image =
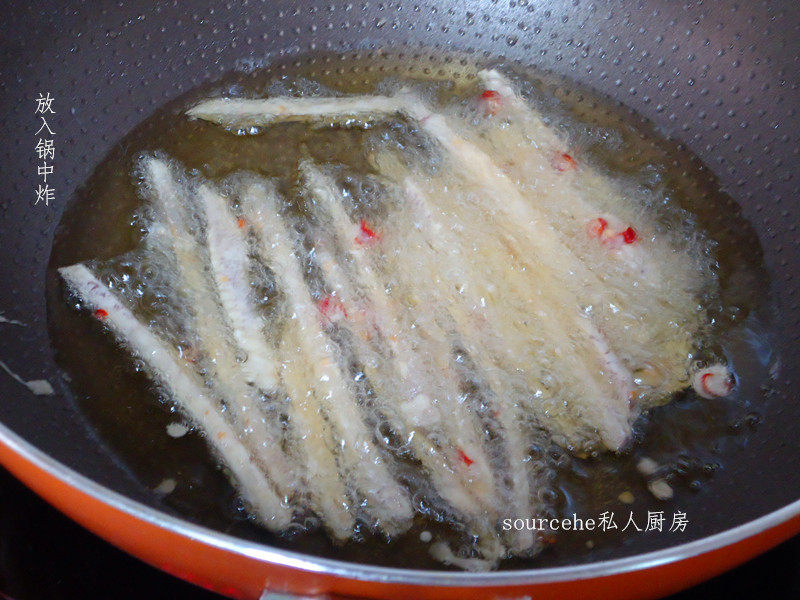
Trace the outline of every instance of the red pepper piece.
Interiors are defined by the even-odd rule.
[[[587,226],[588,235],[593,238],[598,238],[605,232],[608,227],[608,221],[601,217],[590,220]]]
[[[238,218],[237,220],[237,224],[239,228],[243,228],[247,225],[247,221],[243,218]]]
[[[109,314],[106,310],[102,309],[97,309],[93,314],[96,319],[100,320],[104,320]]]
[[[562,153],[555,156],[551,162],[554,169],[560,172],[564,172],[570,170],[577,169],[577,163],[571,155],[567,153]]]
[[[318,302],[318,308],[327,326],[337,322],[343,318],[347,318],[347,312],[341,300],[338,297],[328,294]]]
[[[701,384],[702,388],[709,396],[716,397],[724,396],[731,391],[733,384],[731,380],[729,379],[724,382],[724,390],[715,389],[711,387],[709,379],[711,379],[715,376],[714,373],[709,372],[701,375]]]
[[[610,227],[608,221],[602,217],[598,217],[589,221],[587,225],[587,233],[590,238],[599,238],[601,242],[609,248],[616,249],[625,244],[632,244],[640,240],[635,228],[629,227],[620,232]]]
[[[457,450],[459,457],[468,467],[472,465],[474,462],[462,449],[458,448]]]
[[[360,223],[360,228],[358,234],[355,238],[355,242],[360,245],[366,246],[371,245],[380,240],[381,235],[370,227],[366,220],[362,219]]]
[[[626,244],[632,244],[638,240],[638,236],[636,232],[632,227],[629,227],[621,233],[623,240]]]
[[[711,395],[715,395],[710,389],[708,386],[708,382],[706,381],[713,375],[710,373],[706,373],[701,376],[701,384],[702,388],[707,394]]]
[[[485,90],[480,96],[480,103],[486,115],[496,115],[500,110],[502,106],[502,97],[499,92],[492,90]]]

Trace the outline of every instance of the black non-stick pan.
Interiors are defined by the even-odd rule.
[[[76,520],[135,555],[177,575],[233,596],[257,598],[262,590],[401,597],[624,597],[654,597],[688,586],[740,562],[800,530],[799,340],[800,221],[800,6],[792,2],[675,2],[611,0],[379,1],[327,2],[76,2],[4,3],[0,25],[0,126],[3,142],[0,164],[0,432],[0,460],[24,482]],[[749,431],[719,444],[719,467],[698,492],[679,497],[692,523],[681,536],[626,535],[596,551],[510,566],[496,573],[470,574],[439,570],[418,571],[350,556],[340,561],[330,549],[300,551],[222,531],[218,521],[164,502],[140,471],[128,463],[121,446],[97,430],[56,360],[49,327],[46,287],[53,284],[52,241],[62,215],[87,194],[82,185],[124,137],[165,103],[177,101],[193,88],[254,65],[302,65],[323,53],[364,56],[389,52],[422,69],[433,53],[448,52],[520,68],[532,66],[552,80],[611,97],[622,115],[663,136],[681,152],[697,156],[687,163],[687,176],[731,197],[716,208],[753,238],[762,275],[752,280],[751,289],[759,298],[771,356],[769,377],[743,389],[744,414],[757,415],[736,425]],[[37,202],[41,161],[35,150],[41,124],[35,98],[49,94],[53,101],[50,124],[55,151],[47,181],[55,192]],[[46,379],[54,393],[37,395],[27,382]]]

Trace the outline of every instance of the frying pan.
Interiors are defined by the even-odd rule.
[[[72,518],[128,552],[175,575],[233,597],[257,598],[264,592],[397,598],[532,597],[654,598],[682,589],[742,562],[800,531],[800,405],[796,388],[800,373],[799,222],[800,122],[800,5],[793,2],[686,2],[580,0],[447,2],[442,0],[283,2],[6,3],[0,26],[0,123],[3,139],[0,203],[0,310],[5,318],[25,322],[25,327],[0,323],[0,361],[24,380],[47,379],[56,388],[53,395],[36,395],[4,372],[0,376],[0,461],[25,483]],[[242,539],[197,524],[164,507],[87,423],[55,361],[48,334],[45,289],[48,261],[56,224],[78,187],[122,136],[164,103],[253,59],[302,61],[317,50],[366,53],[385,48],[403,51],[411,62],[435,50],[455,50],[537,68],[607,94],[699,157],[698,170],[723,188],[736,203],[721,210],[739,211],[757,231],[771,285],[759,291],[767,298],[778,330],[770,344],[781,362],[767,393],[757,401],[763,421],[707,487],[685,506],[695,525],[680,539],[639,536],[602,555],[559,566],[515,569],[483,574],[376,566],[295,552]],[[37,177],[35,97],[42,92],[54,97],[55,171],[48,180],[57,193],[49,205],[34,204]]]

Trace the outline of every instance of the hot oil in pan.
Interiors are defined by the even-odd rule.
[[[646,189],[665,190],[668,200],[688,210],[714,241],[722,295],[712,310],[715,338],[739,376],[740,386],[731,399],[704,400],[688,392],[639,420],[635,447],[621,456],[600,455],[577,458],[554,446],[546,451],[556,467],[557,479],[551,503],[560,514],[591,518],[613,509],[619,517],[633,510],[639,519],[650,510],[664,510],[667,515],[685,499],[703,494],[718,469],[746,443],[748,431],[758,423],[758,400],[771,363],[761,290],[767,287],[758,240],[729,197],[719,192],[713,175],[681,147],[659,137],[635,115],[603,98],[532,71],[508,70],[544,114],[568,135],[576,152],[611,172],[624,174]],[[338,56],[319,55],[302,61],[279,63],[249,72],[235,72],[164,107],[134,130],[103,161],[66,211],[56,236],[50,267],[54,268],[90,259],[107,259],[135,249],[142,240],[146,218],[132,172],[141,153],[159,150],[214,180],[243,169],[279,179],[281,189],[292,195],[299,160],[310,156],[317,163],[347,164],[356,173],[369,169],[364,150],[376,135],[392,134],[391,125],[377,124],[367,131],[354,128],[312,128],[297,122],[262,128],[258,135],[236,136],[181,115],[188,105],[211,95],[248,96],[293,92],[313,94],[323,89],[351,93],[371,93],[387,78],[428,86],[440,100],[474,97],[476,65],[464,57],[368,55]],[[192,432],[177,440],[167,435],[167,425],[179,420],[174,408],[154,387],[138,363],[131,361],[93,319],[67,305],[59,279],[51,272],[48,300],[53,344],[82,409],[105,442],[155,494],[155,503],[191,520],[231,534],[315,554],[374,564],[441,569],[430,557],[419,533],[446,534],[447,526],[419,516],[410,532],[388,543],[362,532],[363,541],[334,547],[322,533],[275,537],[250,522],[220,467],[212,460],[200,435]],[[549,548],[533,560],[509,560],[501,569],[590,561],[603,556],[631,538],[619,531],[559,534]],[[660,465],[659,473],[675,491],[675,501],[656,502],[635,465],[646,455]]]

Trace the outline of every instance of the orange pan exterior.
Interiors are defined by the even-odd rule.
[[[625,600],[658,598],[695,585],[740,564],[800,532],[800,501],[723,533],[675,547],[634,557],[580,566],[485,574],[428,572],[355,565],[337,561],[314,558],[233,538],[177,519],[130,500],[96,484],[45,455],[0,424],[0,462],[22,482],[76,522],[135,557],[187,581],[233,598],[259,599],[265,591],[314,597],[353,597],[430,600],[533,597],[538,600],[559,599]]]

